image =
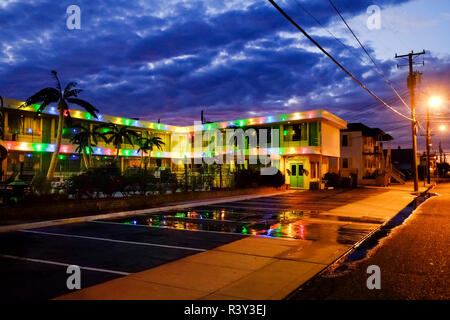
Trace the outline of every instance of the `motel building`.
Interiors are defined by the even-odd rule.
[[[98,119],[94,119],[88,112],[71,109],[72,126],[92,126],[110,123],[128,127],[144,137],[159,136],[164,143],[162,150],[154,149],[150,155],[144,153],[150,160],[149,168],[169,168],[181,177],[188,171],[207,165],[199,159],[209,156],[222,156],[224,163],[219,166],[224,174],[231,173],[240,168],[258,168],[273,165],[277,167],[285,177],[285,182],[288,187],[294,189],[313,189],[324,188],[321,179],[327,172],[338,172],[340,163],[340,129],[347,129],[347,123],[338,117],[322,109],[228,121],[208,123],[183,127],[99,114]],[[57,132],[58,114],[56,107],[49,107],[43,114],[37,115],[37,106],[18,108],[23,102],[10,99],[4,99],[4,143],[8,151],[8,157],[2,161],[2,181],[17,175],[30,179],[39,172],[46,172],[55,146]],[[117,151],[114,146],[99,139],[98,144],[92,147],[93,166],[101,166],[115,162],[123,171],[140,168],[141,154],[137,145],[121,144],[118,159],[114,159]],[[67,127],[63,129],[63,136],[58,165],[54,177],[67,178],[84,170],[82,156],[76,152],[77,146],[70,143],[70,139],[76,132],[75,128]],[[247,134],[249,130],[267,129],[267,144],[248,147],[252,134]],[[231,150],[225,147],[226,141],[225,131],[229,129],[243,129],[244,135],[236,140]],[[211,136],[205,133],[209,131],[223,132],[224,147],[206,150],[204,146],[211,145]],[[265,156],[271,163],[253,164],[248,158],[253,155]],[[202,140],[200,149],[196,139],[200,136]],[[227,156],[233,160],[225,162]],[[258,135],[257,143],[261,142]],[[230,186],[225,183],[224,187]]]

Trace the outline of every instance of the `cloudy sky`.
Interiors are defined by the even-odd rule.
[[[410,147],[410,127],[408,121],[384,107],[352,81],[290,24],[265,0],[164,0],[68,1],[0,0],[0,95],[16,99],[25,99],[42,87],[54,85],[49,70],[57,70],[63,82],[76,81],[85,91],[80,95],[106,114],[131,117],[177,125],[191,125],[193,120],[198,120],[203,109],[209,121],[229,120],[319,108],[324,108],[350,122],[362,122],[370,126],[377,126],[394,136],[393,146]],[[401,59],[394,59],[395,53],[426,50],[427,54],[416,58],[417,62],[425,61],[425,65],[416,67],[423,75],[418,94],[417,113],[423,118],[426,99],[430,94],[446,95],[450,88],[450,43],[448,33],[450,29],[450,2],[446,0],[333,0],[346,20],[401,95],[410,103],[405,80],[408,68],[397,68],[396,64],[406,64]],[[382,78],[326,0],[278,0],[279,5],[284,9],[344,66],[379,96],[405,115],[409,113]],[[66,8],[77,4],[81,10],[81,30],[68,30]],[[368,17],[367,8],[373,4],[380,7],[381,29],[369,29],[366,24]],[[433,130],[450,115],[447,95],[444,107],[434,118]],[[450,152],[450,121],[446,135],[435,130],[434,147],[440,139]],[[305,12],[302,7],[311,13],[321,25]],[[423,146],[424,137],[419,137],[419,146]]]

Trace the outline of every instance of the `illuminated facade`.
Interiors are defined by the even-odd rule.
[[[376,178],[376,174],[380,172],[392,172],[390,150],[385,154],[383,150],[383,144],[393,140],[391,136],[378,128],[370,128],[361,123],[349,123],[346,129],[341,131],[341,154],[340,167],[342,176],[348,176],[351,174],[356,174],[358,184],[366,185],[375,184]]]
[[[301,188],[320,187],[320,178],[330,169],[338,169],[340,153],[340,130],[346,128],[345,121],[324,110],[318,110],[203,124],[199,126],[189,126],[183,127],[104,115],[100,114],[98,119],[93,119],[89,112],[70,110],[73,125],[93,125],[103,123],[112,123],[128,127],[143,136],[158,135],[164,142],[163,150],[155,150],[150,153],[151,166],[171,168],[175,172],[184,172],[184,164],[188,162],[190,167],[195,166],[193,159],[206,156],[204,150],[195,146],[194,138],[197,134],[216,129],[222,132],[230,128],[246,130],[250,128],[259,129],[268,129],[269,143],[266,148],[240,149],[236,146],[234,151],[236,155],[241,152],[246,160],[242,167],[249,167],[248,156],[254,154],[265,154],[276,163],[281,172],[285,175],[286,183],[293,188]],[[2,171],[8,176],[18,173],[31,175],[48,168],[52,152],[54,151],[57,131],[58,113],[55,107],[50,107],[41,115],[36,114],[37,106],[19,109],[21,101],[5,99],[4,114],[5,135],[4,141],[9,152],[8,157],[2,164]],[[70,138],[76,133],[76,129],[64,128],[59,163],[55,176],[67,177],[82,170],[81,155],[75,152],[77,146],[70,143]],[[141,155],[136,145],[123,144],[119,152],[119,161],[121,169],[139,167]],[[92,156],[95,166],[112,161],[118,150],[100,140],[93,148]],[[276,143],[270,140],[272,130],[278,130]],[[233,171],[238,164],[233,162],[222,165]]]

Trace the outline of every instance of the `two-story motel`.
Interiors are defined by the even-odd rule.
[[[72,125],[87,125],[92,126],[103,123],[112,123],[122,126],[126,126],[143,136],[158,135],[164,143],[163,149],[150,152],[151,166],[169,168],[175,172],[184,172],[184,165],[193,166],[193,159],[204,156],[203,152],[196,147],[194,142],[196,134],[216,129],[224,132],[227,128],[256,129],[267,129],[269,133],[268,145],[264,148],[258,146],[252,150],[235,150],[236,156],[240,151],[245,159],[244,167],[249,167],[248,157],[253,153],[263,154],[269,157],[284,175],[286,183],[292,188],[306,189],[321,187],[321,178],[326,172],[339,170],[340,144],[340,130],[346,128],[347,123],[338,117],[322,109],[284,114],[202,124],[198,126],[176,126],[100,114],[96,120],[87,112],[71,109]],[[55,106],[50,107],[42,114],[36,115],[37,106],[18,108],[23,102],[5,98],[4,111],[4,143],[8,150],[8,156],[2,163],[3,180],[15,174],[34,174],[41,171],[46,171],[49,165],[51,156],[55,148],[58,113]],[[81,171],[83,167],[80,155],[75,151],[77,146],[70,143],[70,139],[77,130],[68,127],[63,129],[63,136],[58,165],[55,176],[66,177]],[[140,166],[140,153],[137,146],[122,144],[118,161],[122,170]],[[93,149],[94,165],[98,166],[112,161],[117,151],[113,145],[100,141]],[[223,167],[233,171],[237,163],[225,163]],[[279,134],[269,134],[277,129]],[[271,142],[271,137],[278,140]]]

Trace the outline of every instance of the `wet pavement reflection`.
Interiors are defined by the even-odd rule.
[[[143,225],[153,227],[168,228],[182,230],[234,233],[245,235],[263,236],[277,238],[286,238],[328,242],[344,244],[353,244],[370,232],[374,228],[374,224],[342,222],[336,217],[327,218],[321,217],[318,210],[262,210],[247,206],[242,208],[237,203],[227,204],[197,207],[185,210],[168,211],[137,216],[130,218],[113,220],[117,222],[133,225]],[[287,203],[283,203],[284,208]]]

